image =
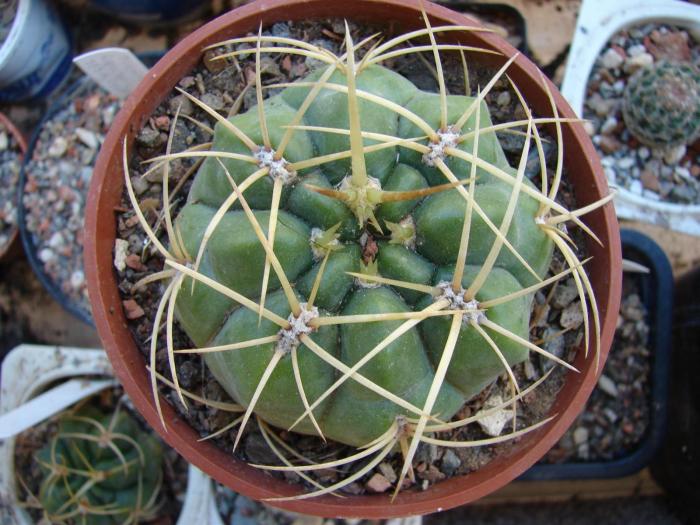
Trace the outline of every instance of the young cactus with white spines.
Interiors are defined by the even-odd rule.
[[[474,422],[475,417],[449,422],[465,403],[505,372],[511,380],[513,397],[484,414],[511,406],[542,381],[521,392],[512,369],[534,351],[568,368],[573,367],[529,341],[529,323],[533,293],[567,275],[573,275],[584,308],[586,352],[593,332],[598,351],[599,321],[590,283],[560,223],[571,221],[592,233],[577,217],[606,203],[610,198],[572,213],[556,201],[562,170],[562,123],[550,93],[552,118],[535,118],[515,87],[527,119],[493,125],[484,99],[515,59],[509,60],[476,96],[447,94],[440,52],[493,53],[469,46],[436,43],[434,32],[482,30],[474,27],[430,27],[426,17],[426,28],[377,45],[372,38],[355,44],[347,31],[343,55],[291,39],[263,36],[234,39],[223,44],[254,44],[256,48],[220,54],[219,59],[246,54],[255,56],[257,105],[246,113],[226,119],[191,95],[182,93],[217,121],[211,147],[172,153],[170,140],[165,155],[149,160],[163,175],[163,202],[169,204],[168,163],[176,158],[203,158],[185,205],[173,220],[168,204],[163,205],[168,244],[159,240],[141,213],[128,175],[126,146],[124,152],[127,188],[135,210],[167,267],[159,276],[168,280],[153,326],[151,369],[155,395],[157,334],[164,316],[172,383],[184,404],[185,391],[177,385],[176,354],[200,353],[220,385],[242,406],[235,446],[253,413],[270,444],[271,425],[359,447],[356,454],[327,464],[294,466],[272,445],[286,467],[260,466],[299,473],[371,458],[361,469],[337,484],[317,490],[296,498],[329,493],[367,473],[399,444],[405,461],[395,490],[400,489],[420,442],[458,446],[498,443],[521,435],[548,422],[476,442],[445,442],[430,436]],[[266,99],[260,71],[261,53],[299,54],[317,59],[324,65],[296,83],[275,86],[283,91]],[[422,92],[404,77],[379,65],[391,57],[422,51],[433,52],[440,93]],[[554,180],[548,181],[538,125],[554,124],[559,155]],[[499,130],[524,134],[524,147],[518,166],[510,167],[495,133]],[[530,147],[537,149],[542,168],[540,188],[524,177]],[[545,280],[554,248],[560,249],[570,268]],[[176,318],[195,346],[187,349],[174,349],[172,327]],[[401,48],[410,38],[427,38],[430,44]]]

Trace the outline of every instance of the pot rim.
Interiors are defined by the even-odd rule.
[[[199,436],[168,402],[162,401],[167,430],[163,429],[156,411],[144,359],[132,338],[122,309],[112,259],[116,228],[114,209],[119,203],[123,190],[122,149],[125,136],[129,147],[142,126],[181,78],[200,61],[202,47],[223,39],[241,35],[277,21],[344,16],[356,20],[383,20],[392,28],[399,24],[403,29],[422,28],[421,9],[425,9],[434,24],[480,26],[474,20],[441,6],[417,0],[258,0],[221,16],[190,34],[161,59],[127,100],[105,139],[96,164],[87,204],[85,230],[85,268],[95,324],[115,371],[138,410],[162,437],[189,461],[223,484],[254,499],[281,497],[299,494],[299,487],[266,475],[209,442],[198,442]],[[285,510],[326,517],[386,518],[441,511],[473,501],[507,484],[536,462],[560,437],[582,409],[597,380],[598,372],[593,359],[585,359],[583,351],[578,351],[575,364],[581,374],[570,373],[552,408],[558,415],[554,421],[524,436],[511,453],[495,459],[479,471],[440,482],[423,491],[410,490],[401,492],[392,504],[388,494],[354,496],[343,499],[327,496],[309,499],[270,503]],[[603,248],[588,239],[588,252],[594,256],[589,268],[601,315],[601,357],[604,361],[612,340],[619,307],[621,280],[621,258],[619,229],[612,203],[586,216],[586,221],[603,243]],[[569,154],[565,161],[581,207],[608,194],[607,184],[594,148],[580,122],[562,128]],[[533,109],[541,113],[549,113],[549,100],[541,84],[543,76],[525,56],[519,54],[509,71]],[[499,51],[503,56],[496,59],[500,65],[517,51],[499,37],[487,32],[461,34],[465,40]],[[576,116],[551,82],[547,80],[560,115],[565,118]]]
[[[17,142],[21,153],[19,161],[21,165],[28,151],[28,144],[25,136],[5,114],[0,111],[0,124],[2,124]],[[18,242],[19,230],[18,222],[16,223],[10,234],[8,241],[4,245],[0,246],[0,262],[8,255],[14,252]],[[19,208],[20,204],[18,201],[16,213],[19,214]],[[15,194],[16,201],[18,200],[19,190]],[[18,178],[18,184],[20,182]]]

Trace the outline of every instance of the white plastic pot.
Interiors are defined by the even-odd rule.
[[[695,40],[700,41],[700,6],[676,0],[584,0],[581,6],[578,20],[568,59],[561,91],[577,114],[582,117],[588,79],[599,54],[615,33],[623,29],[648,23],[665,23],[685,28]],[[615,200],[616,211],[619,217],[655,224],[678,231],[700,236],[700,205],[687,205],[654,201],[620,187]]]
[[[112,376],[112,370],[106,355],[103,350],[27,345],[21,345],[12,350],[6,357],[2,364],[0,400],[0,413],[4,413],[21,405],[57,381],[78,376]],[[177,525],[208,524],[218,525],[221,523],[216,510],[213,496],[211,479],[193,466],[189,466],[186,498]],[[5,503],[5,510],[12,513],[14,520],[9,522],[19,525],[31,525],[32,521],[26,512],[17,505],[16,481],[14,469],[14,451],[15,439],[11,438],[0,442],[0,502]]]
[[[53,7],[44,0],[18,0],[17,12],[11,29],[5,41],[0,48],[0,102],[11,102],[33,98],[42,98],[54,90],[67,76],[70,70],[72,56],[70,40],[64,26]]]

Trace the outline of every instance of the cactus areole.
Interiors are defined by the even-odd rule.
[[[588,137],[567,106],[536,67],[478,25],[432,3],[365,0],[265,0],[229,13],[182,41],[147,77],[106,138],[92,183],[86,223],[86,266],[97,327],[116,370],[137,407],[171,445],[214,478],[251,497],[273,499],[276,505],[308,514],[378,518],[431,512],[472,501],[507,483],[540,457],[561,436],[583,406],[611,342],[619,299],[619,240],[605,180]],[[161,155],[148,159],[143,169],[162,176],[162,226],[157,232],[144,215],[131,183],[130,160],[133,134],[205,53],[212,60],[245,63],[257,104],[232,116],[213,110],[192,91],[177,94],[203,111],[186,118],[208,116],[203,129],[212,129],[211,143],[172,147],[180,110],[170,119],[170,137]],[[114,212],[120,201],[118,174],[122,176],[135,215],[164,263],[163,270],[142,279],[161,299],[149,315],[153,334],[137,348],[123,314],[113,304],[120,296],[113,278]],[[584,315],[582,344],[574,366],[530,341],[529,326],[533,296],[563,278],[573,279]],[[459,430],[494,412],[510,411],[549,377],[520,385],[515,367],[533,353],[571,370],[551,412],[535,423],[518,420],[493,437]],[[466,447],[496,444],[515,439],[509,452],[475,472],[408,495],[400,493],[420,444]],[[259,28],[275,21],[342,16],[396,21],[413,32],[363,40],[347,30],[337,55],[306,41],[266,35]],[[236,451],[249,428],[260,433],[280,461],[274,465],[249,465],[192,430],[158,392],[169,389],[190,407],[204,405],[233,413],[229,422],[210,429],[217,437],[228,431]],[[403,456],[391,499],[385,495],[353,495],[352,503],[330,496],[356,480],[360,482],[394,452]],[[177,364],[182,354],[197,354],[235,403],[212,400],[179,384]],[[388,66],[392,59],[420,51],[429,59],[437,80],[437,93],[423,91]],[[270,85],[260,66],[266,54],[278,59],[281,53],[317,65],[293,83]],[[332,460],[314,464],[302,460],[280,429],[342,443]],[[443,60],[448,53],[465,71],[473,63],[490,63],[493,76],[479,85],[447,88]],[[493,122],[487,99],[499,81],[523,110],[509,122]],[[186,194],[168,178],[171,161],[184,158],[202,161]],[[463,418],[461,408],[496,380],[503,395],[480,415]],[[565,224],[582,230],[594,240],[586,245],[591,260],[579,260]],[[566,165],[580,208],[570,209],[557,197]],[[517,134],[522,151],[508,161],[496,133]],[[311,485],[294,486],[262,470],[296,472]],[[329,468],[347,473],[340,481],[326,486],[312,471]],[[532,155],[540,157],[540,173],[531,182],[524,172]],[[191,348],[178,347],[173,329],[176,324],[191,338]],[[556,158],[547,172],[542,141],[555,145]],[[148,367],[143,367],[140,350],[149,350]],[[551,264],[555,250],[564,264]],[[166,367],[156,358],[167,354]]]

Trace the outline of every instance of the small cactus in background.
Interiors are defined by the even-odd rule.
[[[480,441],[448,442],[429,436],[474,422],[475,418],[448,422],[467,401],[505,372],[511,384],[512,397],[482,416],[511,406],[540,383],[521,391],[511,368],[535,351],[567,368],[574,368],[529,341],[529,320],[534,292],[572,273],[584,308],[586,351],[589,344],[589,304],[598,351],[599,321],[593,290],[561,224],[569,220],[591,233],[578,217],[608,202],[610,197],[573,212],[555,201],[562,177],[563,127],[546,80],[541,78],[553,114],[550,118],[536,119],[514,85],[527,119],[494,126],[484,99],[515,58],[508,60],[484,89],[463,96],[447,94],[439,52],[460,52],[466,75],[465,53],[492,52],[467,46],[437,44],[433,32],[479,29],[449,26],[431,29],[426,17],[426,29],[410,36],[430,39],[430,45],[400,48],[410,37],[400,36],[384,43],[354,42],[347,30],[342,57],[301,41],[263,36],[229,40],[226,45],[246,44],[247,49],[221,54],[218,58],[255,54],[257,107],[227,119],[190,94],[182,94],[217,121],[211,146],[171,152],[175,115],[165,155],[151,159],[151,171],[162,170],[163,208],[168,242],[161,242],[144,217],[130,182],[126,141],[124,148],[125,182],[132,206],[147,234],[165,260],[165,270],[154,277],[168,280],[153,322],[150,370],[158,410],[156,359],[158,332],[164,317],[172,386],[185,404],[178,382],[175,356],[180,353],[200,353],[216,379],[242,407],[234,449],[253,413],[269,445],[287,466],[265,468],[298,472],[335,467],[375,455],[364,467],[337,484],[307,493],[295,499],[329,493],[363,476],[399,445],[405,459],[395,490],[400,489],[420,443],[454,446],[478,446]],[[269,438],[270,424],[364,448],[344,459],[318,465],[291,465]],[[261,53],[294,53],[319,60],[323,66],[265,100],[260,71]],[[379,65],[387,59],[421,50],[433,53],[440,93],[423,92],[404,77]],[[204,158],[183,208],[172,218],[168,180],[170,161],[179,158]],[[547,176],[538,125],[553,124],[560,156],[553,179]],[[526,138],[517,168],[509,166],[495,131],[519,132]],[[523,176],[530,146],[536,147],[541,159],[541,188]],[[176,318],[194,343],[194,348],[174,349],[172,328]],[[561,251],[570,268],[546,279],[554,248]],[[547,421],[482,442],[494,443],[517,437]]]
[[[56,435],[40,450],[36,458],[44,476],[33,506],[40,506],[46,523],[98,525],[134,524],[151,519],[157,515],[159,494],[162,481],[162,466],[163,450],[161,444],[151,433],[141,430],[138,424],[126,411],[117,409],[113,414],[104,414],[89,405],[76,411],[68,411],[60,417]]]
[[[662,61],[642,69],[633,75],[629,80],[624,93],[623,108],[623,117],[628,130],[643,143],[656,148],[662,148],[691,143],[700,136],[700,71],[693,64]]]

